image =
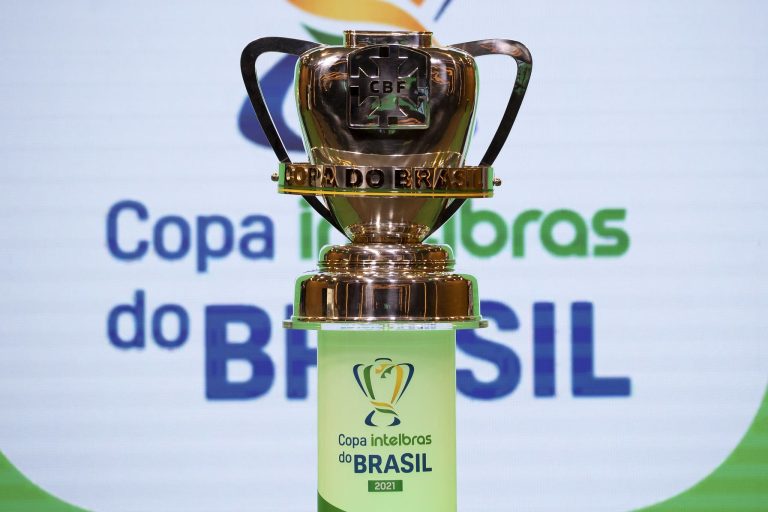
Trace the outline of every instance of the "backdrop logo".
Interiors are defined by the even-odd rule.
[[[312,369],[317,366],[317,350],[304,330],[279,329],[283,318],[292,316],[292,305],[276,319],[267,311],[275,305],[275,299],[260,305],[237,298],[209,304],[185,303],[183,295],[177,300],[137,284],[125,289],[121,298],[105,308],[105,335],[111,347],[125,353],[149,354],[157,350],[175,353],[198,349],[189,340],[204,340],[203,393],[208,400],[249,400],[280,392],[289,400],[306,400],[310,394]],[[594,315],[595,305],[586,299],[558,305],[542,298],[532,303],[513,305],[502,300],[483,300],[480,304],[483,316],[495,324],[498,334],[461,330],[456,333],[458,351],[497,368],[494,379],[482,379],[470,368],[456,369],[456,391],[476,400],[499,400],[514,394],[525,377],[529,379],[534,398],[549,398],[557,396],[625,398],[631,396],[632,380],[629,376],[605,376],[598,366]],[[214,272],[237,260],[271,265],[276,257],[278,225],[267,215],[251,212],[245,215],[224,212],[189,215],[159,211],[163,208],[134,198],[116,201],[105,211],[102,246],[119,268],[134,267],[130,274],[138,277],[137,268],[147,264],[184,265],[201,276]],[[628,232],[622,227],[627,213],[624,208],[606,208],[587,213],[564,209],[547,210],[531,209],[503,215],[469,202],[429,242],[441,241],[454,247],[459,246],[478,259],[504,254],[521,258],[537,245],[556,257],[623,256],[631,244]],[[376,409],[367,419],[370,424],[396,424],[402,420],[395,408],[412,379],[413,365],[381,359],[372,364],[382,371],[371,375],[370,389],[363,386],[366,365],[361,364],[354,372],[363,393]],[[360,9],[344,0],[322,6],[326,15],[343,6],[352,21],[378,20],[410,30],[424,29],[415,20],[385,2],[361,2]],[[314,217],[308,204],[301,199],[298,236],[301,259],[315,259],[319,246],[329,244],[331,225]],[[273,100],[284,97],[291,85],[293,64],[281,62],[270,71],[273,78],[261,86]],[[570,328],[555,332],[556,308],[570,310]],[[230,361],[250,367],[249,377],[242,379],[230,373]],[[333,45],[332,36],[305,26],[317,41]],[[368,13],[371,5],[386,5],[391,9],[381,9],[381,18],[357,16]],[[293,1],[306,10],[319,9],[318,3]],[[301,144],[299,137],[286,130],[284,139]],[[285,357],[275,358],[273,346],[283,346]],[[570,347],[570,358],[563,358],[559,345]],[[251,105],[247,105],[247,119],[255,123]],[[531,334],[525,339],[518,331],[525,329]],[[282,381],[285,388],[278,390],[276,384]]]
[[[374,408],[365,419],[365,424],[369,426],[379,426],[374,420],[377,413],[388,421],[390,426],[400,425],[401,421],[395,407],[408,388],[414,373],[414,366],[409,363],[402,363],[394,364],[390,358],[378,358],[370,365],[358,364],[353,367],[353,373],[359,387]]]
[[[389,25],[396,28],[413,31],[429,31],[426,27],[404,9],[384,0],[336,0],[332,2],[325,2],[317,0],[288,0],[291,4],[312,15],[337,20],[341,20],[356,24],[363,22]],[[305,151],[301,136],[290,128],[282,109],[282,105],[293,84],[295,63],[298,57],[287,55],[282,58],[260,79],[261,89],[275,125],[288,151]],[[238,126],[241,133],[245,138],[258,145],[266,147],[270,146],[257,120],[247,96],[243,102],[238,115]],[[316,42],[328,45],[343,45],[343,36],[326,32],[302,23],[302,26]],[[432,21],[438,21],[453,0],[443,0]],[[415,5],[420,7],[424,0],[410,0]]]

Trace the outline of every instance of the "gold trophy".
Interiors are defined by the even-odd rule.
[[[451,247],[422,243],[457,211],[466,199],[489,197],[500,183],[491,166],[506,140],[521,105],[531,73],[531,58],[526,46],[511,40],[489,39],[441,47],[433,46],[431,32],[345,31],[345,46],[334,47],[293,39],[269,37],[252,42],[242,51],[241,68],[245,85],[261,125],[281,165],[272,177],[281,193],[300,195],[352,243],[322,248],[318,271],[297,279],[293,316],[285,327],[318,330],[319,470],[319,511],[384,510],[455,511],[455,329],[483,327],[475,278],[455,272]],[[257,58],[268,51],[297,55],[295,94],[309,162],[292,163],[270,116],[259,86],[255,65]],[[478,91],[478,73],[475,57],[493,54],[511,56],[517,65],[516,79],[498,129],[478,166],[465,166],[465,155],[473,131]]]

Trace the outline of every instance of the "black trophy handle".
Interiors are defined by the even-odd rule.
[[[508,55],[516,61],[517,69],[516,79],[508,102],[499,126],[488,148],[478,165],[483,166],[491,166],[497,157],[505,143],[516,118],[524,97],[530,77],[532,66],[532,59],[529,51],[525,45],[516,41],[500,39],[487,39],[450,45],[475,57],[487,55]],[[431,234],[442,226],[466,201],[462,198],[457,198],[452,201],[442,213],[436,224],[430,232]]]
[[[321,45],[313,42],[295,39],[279,37],[264,37],[247,44],[241,55],[241,71],[246,90],[259,122],[275,154],[281,163],[292,163],[282,140],[275,126],[261,90],[256,69],[256,62],[258,57],[265,53],[272,52],[288,54],[298,56]],[[325,219],[343,234],[343,230],[326,206],[322,204],[318,198],[312,195],[301,196]]]

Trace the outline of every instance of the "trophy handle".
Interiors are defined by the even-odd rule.
[[[279,37],[264,37],[247,44],[241,55],[241,71],[246,90],[260,124],[275,154],[281,163],[292,163],[282,140],[275,126],[263,96],[256,69],[256,62],[259,56],[265,53],[272,52],[288,54],[298,56],[321,45],[313,42],[295,39]],[[301,196],[326,220],[343,234],[343,230],[326,206],[322,204],[318,198],[312,195]]]
[[[532,66],[532,59],[529,51],[525,45],[516,41],[500,39],[487,39],[450,45],[475,57],[487,55],[506,55],[511,57],[516,61],[517,69],[516,80],[500,124],[488,148],[478,165],[483,166],[491,166],[497,157],[506,141],[518,113],[529,82]],[[456,198],[445,209],[429,234],[433,233],[443,225],[463,204],[466,199]]]

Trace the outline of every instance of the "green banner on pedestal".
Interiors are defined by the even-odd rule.
[[[455,370],[455,330],[377,331],[322,331],[318,334],[318,461],[319,511],[338,511],[363,510],[367,512],[456,511]]]

